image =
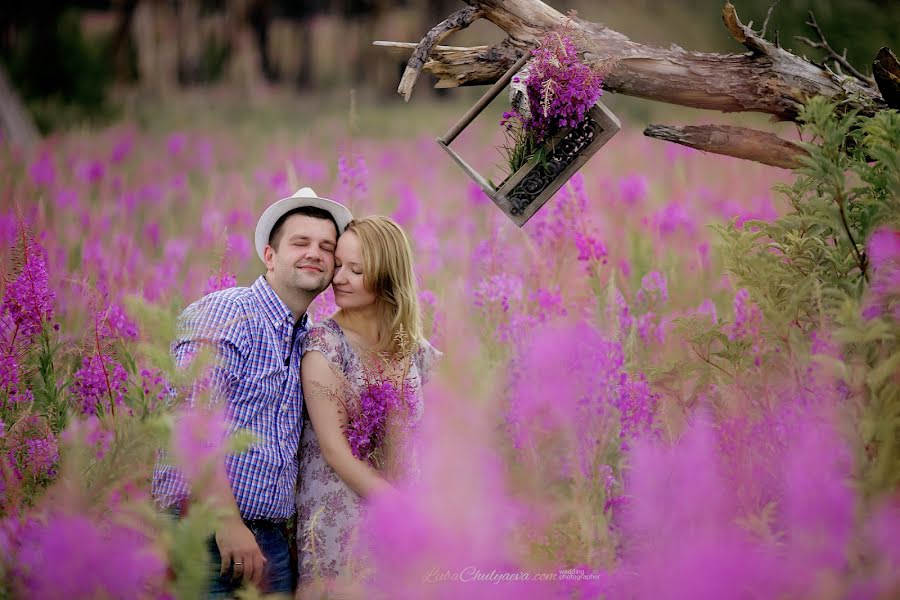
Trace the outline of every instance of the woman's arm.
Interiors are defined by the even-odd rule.
[[[390,490],[391,486],[366,462],[355,457],[347,440],[343,429],[347,422],[346,411],[342,411],[339,401],[331,395],[335,392],[342,389],[340,376],[334,372],[328,359],[319,351],[308,351],[301,361],[301,378],[305,404],[311,420],[323,457],[327,463],[349,488],[365,499],[375,493]]]

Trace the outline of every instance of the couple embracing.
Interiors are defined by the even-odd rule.
[[[191,304],[179,318],[179,336],[172,345],[176,363],[184,367],[203,346],[211,346],[217,355],[210,382],[213,394],[225,405],[230,431],[246,429],[256,440],[246,452],[229,456],[224,464],[231,491],[225,499],[228,514],[208,544],[214,567],[209,579],[209,597],[228,597],[248,581],[269,593],[296,593],[299,598],[322,592],[317,586],[346,575],[366,498],[391,489],[393,481],[414,471],[414,450],[409,442],[424,407],[421,388],[439,354],[423,337],[411,246],[405,233],[393,220],[379,215],[355,220],[344,205],[317,196],[311,188],[305,188],[265,209],[256,226],[255,247],[267,271],[250,286],[217,291]],[[154,473],[153,492],[158,504],[177,515],[187,509],[190,493],[177,468],[160,463]],[[309,323],[307,307],[331,284],[338,312],[321,323]],[[286,525],[296,512],[298,572],[294,572]]]

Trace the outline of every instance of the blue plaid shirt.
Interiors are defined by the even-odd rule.
[[[204,344],[215,344],[218,359],[212,371],[210,384],[216,396],[225,400],[231,433],[241,428],[250,431],[258,440],[245,452],[227,457],[225,467],[241,516],[245,519],[288,519],[295,512],[295,486],[298,474],[297,454],[302,422],[302,397],[299,371],[302,345],[308,331],[306,314],[295,328],[292,314],[262,275],[250,288],[238,287],[217,291],[191,304],[179,318],[179,337],[172,343],[172,352],[179,367],[185,366]],[[154,473],[152,490],[159,506],[169,507],[186,498],[189,492],[185,480],[175,467],[165,464],[163,456]]]

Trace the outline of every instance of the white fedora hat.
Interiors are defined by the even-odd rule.
[[[272,229],[278,220],[286,213],[297,208],[308,206],[323,209],[332,215],[338,228],[338,236],[342,233],[353,217],[349,210],[341,204],[332,200],[318,197],[312,188],[305,187],[295,192],[292,196],[280,200],[274,203],[265,210],[258,221],[255,232],[255,246],[260,259],[264,261],[264,250],[269,241]]]

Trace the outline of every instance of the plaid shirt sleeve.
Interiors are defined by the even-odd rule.
[[[176,365],[179,369],[187,368],[204,349],[210,349],[213,353],[210,366],[195,381],[188,393],[187,402],[191,406],[208,390],[210,403],[224,404],[242,375],[249,347],[245,323],[235,302],[226,296],[202,298],[188,307],[178,319],[179,336],[172,344],[171,349]],[[165,451],[160,449],[153,477],[152,490],[153,496],[160,507],[165,508],[185,500],[189,494],[189,486],[177,468],[170,464]]]

